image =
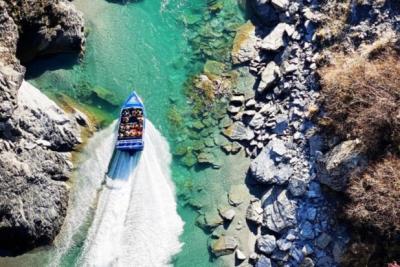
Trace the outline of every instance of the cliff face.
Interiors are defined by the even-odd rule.
[[[69,178],[72,165],[69,160],[71,152],[76,144],[80,143],[80,130],[77,122],[79,115],[65,113],[35,88],[23,81],[25,69],[20,63],[29,61],[36,57],[59,52],[79,52],[83,50],[85,38],[83,32],[83,18],[68,1],[57,0],[41,1],[8,1],[0,1],[0,196],[0,255],[13,255],[21,253],[36,246],[50,243],[59,231],[64,219],[68,202],[68,188],[64,182]]]

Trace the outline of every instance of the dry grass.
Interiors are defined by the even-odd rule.
[[[330,43],[339,38],[344,33],[351,10],[351,0],[324,0],[321,5],[321,13],[323,14],[323,18],[316,33],[317,38],[323,43]]]
[[[324,68],[320,72],[322,89],[324,97],[324,105],[330,125],[335,134],[345,139],[353,139],[358,138],[362,140],[366,150],[372,158],[381,154],[386,150],[398,151],[400,143],[400,63],[400,56],[391,50],[383,52],[371,59],[355,53],[351,55],[336,54],[332,60],[332,64]]]
[[[373,164],[360,176],[351,177],[349,185],[346,192],[349,198],[349,202],[345,209],[345,214],[348,219],[359,226],[366,227],[390,239],[400,235],[400,159],[393,156],[388,156],[383,160]]]

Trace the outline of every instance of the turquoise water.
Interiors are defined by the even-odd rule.
[[[69,56],[60,56],[55,59],[40,60],[29,67],[29,75],[31,82],[57,101],[71,101],[95,115],[99,122],[99,126],[105,126],[117,117],[120,104],[134,88],[145,102],[148,117],[169,141],[171,150],[175,151],[179,144],[191,145],[201,139],[185,128],[185,134],[175,131],[171,125],[171,106],[174,116],[181,118],[186,126],[198,119],[192,114],[193,101],[188,101],[187,93],[188,81],[192,75],[200,74],[207,59],[212,59],[226,64],[226,70],[230,70],[229,57],[234,30],[244,19],[236,0],[211,1],[199,0],[174,0],[166,1],[146,0],[123,5],[108,2],[104,0],[76,0],[75,4],[85,15],[88,36],[85,55],[77,65]],[[188,168],[182,165],[182,158],[176,157],[172,163],[173,178],[177,187],[179,214],[186,223],[181,240],[184,244],[182,252],[174,257],[173,262],[175,266],[218,266],[224,264],[210,257],[207,244],[209,240],[208,235],[194,224],[201,212],[215,211],[220,201],[226,201],[226,194],[232,183],[243,183],[245,160],[241,160],[239,156],[227,156],[219,150],[215,150],[215,155],[222,167],[217,170],[209,168]],[[239,161],[244,164],[237,164],[237,168],[231,167]],[[210,132],[217,131],[211,127]],[[58,62],[64,62],[61,67]]]

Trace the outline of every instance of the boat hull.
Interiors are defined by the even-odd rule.
[[[137,94],[134,91],[128,98],[121,109],[119,122],[118,129],[118,135],[116,143],[116,149],[123,151],[133,152],[140,151],[144,149],[144,142],[145,122],[146,118],[145,111],[143,103]]]

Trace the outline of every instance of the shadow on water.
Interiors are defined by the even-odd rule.
[[[78,64],[80,59],[79,54],[75,53],[64,53],[66,54],[52,55],[47,57],[43,57],[33,60],[35,61],[30,62],[25,65],[26,69],[26,79],[32,79],[37,78],[47,71],[52,71],[62,69],[72,69],[74,65]]]

